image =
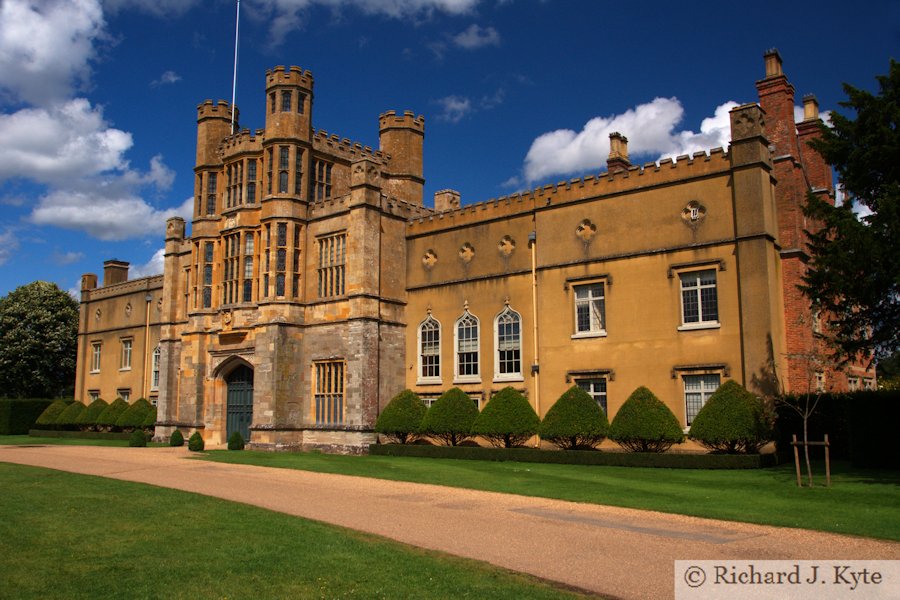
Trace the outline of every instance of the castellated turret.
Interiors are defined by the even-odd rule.
[[[393,111],[387,111],[379,116],[380,150],[390,156],[384,169],[385,179],[385,187],[390,195],[421,205],[423,200],[423,188],[424,184],[423,165],[424,116],[416,116],[409,110],[400,115]]]
[[[232,119],[237,130],[239,112],[236,105],[232,116],[232,105],[223,99],[215,103],[211,100],[207,100],[198,106],[197,129],[197,138],[194,194],[195,200],[194,217],[214,215],[218,209],[218,196],[217,192],[218,174],[222,167],[222,159],[218,152],[218,147],[225,138],[231,134]]]
[[[266,72],[266,122],[265,127],[267,139],[288,138],[310,141],[312,129],[313,77],[312,72],[293,65],[288,70],[283,66],[277,66]]]

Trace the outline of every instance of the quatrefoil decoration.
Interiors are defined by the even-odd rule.
[[[438,260],[437,256],[433,250],[429,249],[425,253],[422,258],[422,262],[423,266],[426,270],[430,270],[434,267]]]
[[[502,238],[498,244],[498,251],[502,257],[508,257],[512,254],[516,247],[516,243],[511,237],[507,235]]]
[[[695,227],[701,223],[705,218],[707,211],[706,207],[695,200],[691,200],[683,209],[680,216],[684,223],[690,227]]]
[[[584,219],[577,227],[575,232],[576,236],[582,240],[586,244],[591,242],[597,232],[597,226],[588,219]]]
[[[459,250],[459,256],[463,263],[468,264],[471,262],[474,257],[475,253],[475,249],[470,243],[466,242]]]

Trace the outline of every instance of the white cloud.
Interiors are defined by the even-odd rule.
[[[472,24],[465,30],[457,35],[453,36],[452,40],[455,45],[463,49],[472,50],[488,46],[498,46],[500,43],[500,36],[496,29],[492,27],[482,27],[477,24]]]
[[[442,107],[442,111],[436,119],[453,123],[457,123],[472,111],[472,104],[469,98],[453,95],[436,100],[436,102]]]
[[[199,3],[198,0],[104,0],[104,4],[110,11],[115,12],[131,9],[146,13],[156,17],[176,17],[182,15]]]
[[[0,114],[0,137],[4,142],[0,146],[0,180],[18,177],[24,177],[43,183],[61,183],[73,177],[87,176],[125,167],[124,153],[132,146],[132,134],[108,127],[99,108],[91,107],[87,99],[75,99],[47,108],[26,108],[12,114]]]
[[[50,260],[55,264],[61,266],[71,265],[83,259],[85,255],[81,252],[70,251],[65,253],[55,252],[51,253]]]
[[[683,118],[684,110],[678,98],[657,98],[650,102],[639,105],[620,114],[594,118],[588,121],[580,132],[564,129],[548,132],[535,139],[526,156],[523,171],[524,178],[528,183],[554,175],[568,174],[604,168],[608,157],[610,132],[619,132],[628,137],[629,157],[648,156],[661,158],[686,154],[715,147],[727,147],[730,140],[729,112],[737,103],[727,102],[717,107],[714,116],[703,120],[699,134],[689,130],[677,132],[676,127]]]
[[[68,97],[74,86],[86,81],[90,74],[89,61],[95,56],[94,42],[102,36],[105,24],[102,9],[97,0],[50,0],[39,2],[32,0],[4,0],[0,5],[0,92],[16,101],[42,105]]]
[[[193,198],[189,198],[178,208],[157,209],[135,195],[125,192],[117,195],[114,185],[110,189],[97,188],[88,193],[74,190],[55,190],[42,197],[29,218],[33,223],[83,231],[96,238],[111,241],[132,238],[159,236],[164,230],[166,219],[177,215],[189,220],[193,209]]]
[[[162,274],[164,269],[164,259],[165,249],[160,247],[153,255],[148,262],[142,265],[133,266],[130,271],[129,278],[139,278]]]
[[[804,110],[803,106],[794,105],[794,119],[795,123],[801,123],[804,119]],[[819,117],[826,125],[831,126],[830,115],[831,117],[831,111],[820,111]]]
[[[183,78],[175,72],[171,70],[166,70],[158,79],[151,82],[151,87],[158,87],[164,85],[173,84],[181,80]]]
[[[6,263],[19,247],[19,242],[12,227],[7,227],[0,235],[0,266]]]

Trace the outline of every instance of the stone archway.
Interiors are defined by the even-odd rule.
[[[226,440],[236,431],[240,433],[246,443],[250,438],[250,432],[249,428],[253,417],[253,379],[254,373],[252,368],[245,364],[240,364],[225,377],[227,391],[226,396]]]

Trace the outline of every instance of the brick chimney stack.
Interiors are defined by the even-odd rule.
[[[112,259],[104,262],[104,266],[103,287],[124,282],[128,280],[129,263],[124,261],[120,261],[116,259]]]
[[[609,133],[610,145],[609,156],[607,162],[608,173],[614,173],[620,171],[626,170],[632,165],[629,161],[627,145],[628,140],[625,136],[618,132]]]

